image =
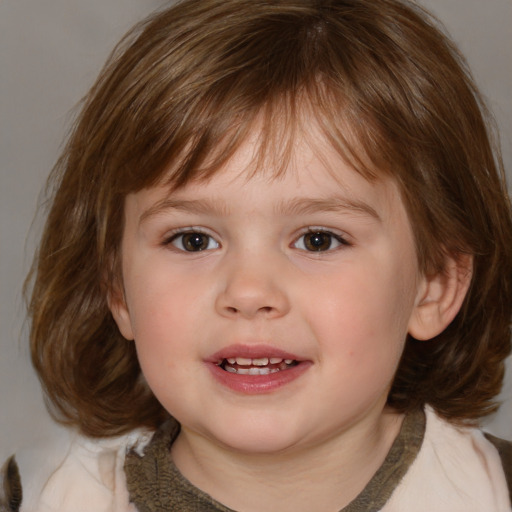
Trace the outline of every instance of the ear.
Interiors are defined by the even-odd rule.
[[[423,276],[419,289],[415,308],[409,322],[409,334],[417,340],[428,340],[440,334],[453,320],[459,311],[469,288],[472,276],[472,256],[462,254],[455,257],[446,256],[445,266],[443,270],[431,276]]]
[[[129,340],[133,340],[134,338],[130,314],[126,302],[124,293],[118,289],[109,291],[107,297],[108,305],[114,319],[123,337]]]

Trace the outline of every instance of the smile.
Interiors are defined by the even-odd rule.
[[[239,394],[252,395],[264,394],[275,392],[281,388],[289,385],[298,379],[312,367],[312,361],[292,353],[281,350],[269,345],[261,344],[255,345],[238,344],[228,346],[209,357],[205,362],[213,377],[223,388]]]
[[[278,357],[261,357],[257,358],[231,357],[217,363],[217,365],[227,372],[242,375],[267,375],[287,370],[295,366],[299,363],[293,359],[285,359]]]

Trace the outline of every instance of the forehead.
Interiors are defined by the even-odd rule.
[[[371,180],[383,174],[389,174],[393,166],[388,165],[380,153],[367,146],[360,132],[362,126],[365,133],[372,132],[372,127],[361,119],[354,122],[352,115],[345,115],[343,106],[332,104],[330,110],[327,104],[318,104],[314,92],[305,91],[294,96],[274,99],[256,109],[245,112],[240,116],[229,116],[220,124],[208,122],[206,131],[200,129],[184,138],[180,144],[168,149],[164,158],[157,161],[155,168],[150,160],[129,170],[129,175],[140,175],[134,180],[129,177],[127,184],[129,192],[156,184],[167,184],[173,191],[191,182],[208,182],[210,178],[223,170],[242,155],[244,160],[240,167],[247,178],[260,173],[278,176],[293,169],[302,158],[304,146],[313,151],[320,160],[325,151],[334,149],[338,156],[364,176]],[[325,161],[325,168],[331,168],[330,163]],[[333,172],[334,178],[339,173]]]
[[[314,112],[310,103],[304,99],[292,113],[281,105],[274,105],[262,110],[242,126],[235,125],[215,140],[210,151],[197,154],[193,140],[189,145],[167,168],[162,170],[158,183],[167,185],[172,190],[176,190],[192,182],[208,184],[218,174],[223,174],[228,170],[238,169],[240,180],[248,180],[260,175],[267,179],[277,179],[286,174],[297,175],[299,169],[305,173],[314,162],[317,175],[320,168],[331,174],[333,179],[342,182],[340,167],[349,167],[370,182],[390,175],[387,164],[380,166],[374,163],[375,157],[368,157],[352,127],[340,116],[334,127],[320,112]],[[184,172],[184,166],[188,166],[188,171]]]
[[[177,189],[164,180],[159,185],[131,195],[127,200],[143,220],[167,209],[178,209],[192,211],[196,213],[212,213],[226,215],[246,209],[265,209],[269,212],[289,215],[311,213],[316,211],[341,210],[357,215],[377,219],[389,218],[404,211],[397,185],[390,177],[384,174],[370,179],[354,169],[326,139],[312,129],[310,133],[303,132],[290,142],[290,150],[284,159],[278,150],[274,153],[267,148],[262,152],[261,131],[253,130],[230,159],[207,177],[192,179]]]

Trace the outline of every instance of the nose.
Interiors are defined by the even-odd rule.
[[[282,273],[277,265],[270,262],[256,261],[240,261],[227,263],[225,272],[223,286],[217,296],[215,305],[218,313],[224,317],[252,319],[258,317],[270,319],[286,315],[290,309],[289,300],[285,291]]]

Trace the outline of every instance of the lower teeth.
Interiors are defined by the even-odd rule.
[[[236,369],[236,368],[230,366],[226,366],[225,370],[231,373],[235,373],[245,375],[267,375],[272,373],[276,373],[282,370],[278,368],[263,368],[259,367],[243,368]]]
[[[242,375],[266,375],[276,373],[280,371],[286,370],[298,364],[295,361],[290,364],[283,362],[279,365],[273,366],[272,367],[266,366],[262,367],[258,366],[244,367],[235,367],[230,365],[225,362],[220,366],[226,371],[230,373],[234,373]]]

